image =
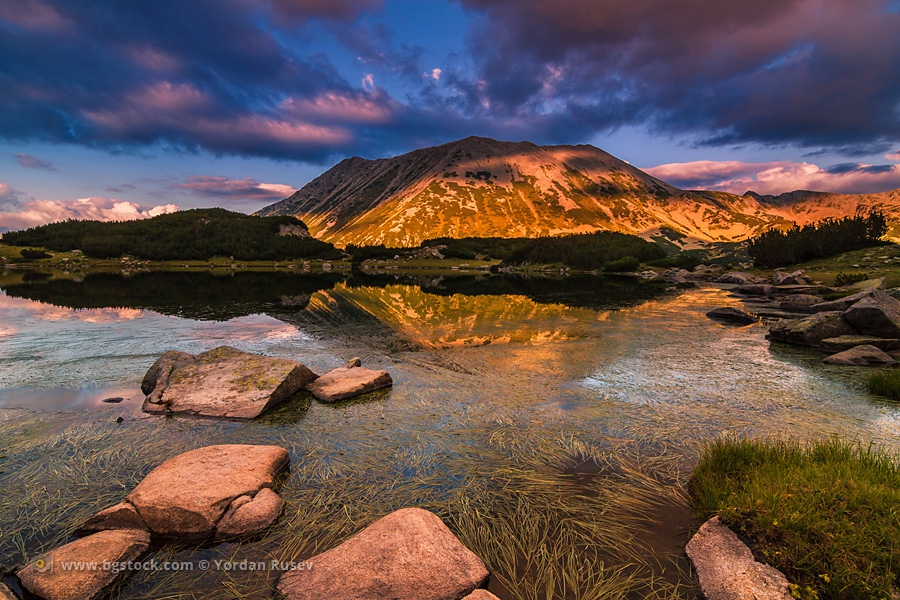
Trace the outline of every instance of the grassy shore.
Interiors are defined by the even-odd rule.
[[[900,401],[900,370],[895,369],[883,370],[871,373],[867,381],[867,387],[871,393],[886,397],[891,399]]]
[[[737,532],[749,539],[757,557],[783,571],[792,583],[792,594],[799,599],[890,599],[895,591],[900,573],[900,465],[897,458],[859,445],[832,440],[803,445],[798,443],[721,439],[709,444],[692,476],[690,489],[695,512],[704,520],[716,514]]]

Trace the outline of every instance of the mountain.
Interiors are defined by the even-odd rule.
[[[591,145],[539,146],[529,142],[502,142],[487,138],[471,137],[439,146],[421,149],[397,157],[371,160],[356,157],[345,159],[286,199],[259,210],[257,216],[292,215],[302,219],[316,238],[337,244],[412,246],[433,237],[527,237],[609,230],[651,237],[662,235],[683,243],[743,240],[774,226],[787,226],[793,221],[806,222],[816,216],[844,216],[876,206],[884,207],[887,215],[900,213],[900,191],[858,197],[800,192],[777,197],[683,190],[666,183]]]

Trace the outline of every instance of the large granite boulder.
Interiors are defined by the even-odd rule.
[[[818,347],[823,339],[856,334],[857,332],[844,320],[841,312],[835,311],[833,312],[822,312],[798,319],[788,319],[780,321],[771,326],[767,337],[771,340],[800,345]]]
[[[785,296],[779,303],[779,308],[786,311],[807,313],[812,312],[811,307],[822,302],[822,297],[809,294],[797,294]]]
[[[392,513],[376,521],[342,544],[308,560],[309,568],[291,570],[283,574],[277,585],[278,590],[289,600],[378,600],[382,599],[457,600],[473,592],[489,575],[484,563],[457,539],[436,515],[422,509],[408,508]]]
[[[714,517],[703,525],[686,546],[686,551],[696,571],[703,594],[707,600],[791,600],[788,582],[784,574],[772,567],[755,561],[751,551],[718,517]]]
[[[878,348],[870,345],[861,345],[824,358],[823,362],[834,365],[861,366],[868,366],[892,364],[896,361],[891,356]]]
[[[308,384],[306,389],[319,401],[329,403],[345,400],[365,393],[392,386],[392,377],[386,370],[371,370],[362,367],[359,360],[351,361],[348,366],[335,369],[325,374]]]
[[[23,587],[33,594],[46,600],[92,600],[101,596],[121,577],[126,575],[127,569],[104,568],[104,563],[118,565],[138,560],[149,549],[150,537],[146,531],[134,530],[115,530],[99,532],[72,542],[50,552],[18,571],[17,575]],[[72,565],[92,566],[95,568],[64,568],[63,564]]]
[[[809,282],[803,276],[803,270],[797,270],[791,273],[786,272],[781,270],[777,270],[774,275],[773,279],[775,286],[792,285],[804,285]]]
[[[726,321],[743,325],[757,323],[759,318],[743,311],[730,307],[725,307],[712,310],[706,313],[707,317],[715,320]]]
[[[815,304],[810,307],[810,312],[823,312],[844,311],[857,302],[874,294],[874,290],[867,290],[834,300],[822,302]]]
[[[824,339],[819,346],[825,351],[833,353],[838,353],[860,346],[866,345],[873,346],[883,351],[887,352],[900,349],[900,339],[889,339],[858,335],[847,335],[839,337]]]
[[[874,291],[871,296],[866,297],[853,304],[844,313],[844,319],[849,323],[861,334],[885,338],[900,338],[900,302],[882,291]]]
[[[204,416],[252,419],[301,390],[318,377],[305,366],[295,361],[242,352],[226,345],[197,355],[173,351],[165,352],[148,371],[142,382],[142,390],[146,395],[142,410],[151,413],[183,413]]]
[[[279,517],[283,501],[272,489],[276,479],[290,464],[287,450],[277,446],[243,445],[216,445],[187,452],[169,459],[150,472],[122,502],[91,517],[78,531],[86,532],[125,528],[145,529],[158,536],[201,539],[220,538],[256,532],[272,524]]]

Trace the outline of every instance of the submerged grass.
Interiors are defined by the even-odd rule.
[[[873,372],[869,377],[867,381],[867,387],[871,393],[886,397],[891,399],[900,401],[900,369],[892,369]]]
[[[751,540],[758,555],[787,574],[795,597],[856,599],[891,598],[900,574],[900,465],[896,456],[835,439],[807,444],[781,441],[768,442],[725,438],[710,443],[695,470],[690,485],[695,511],[704,519],[718,512],[723,521]]]

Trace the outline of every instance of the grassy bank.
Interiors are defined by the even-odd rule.
[[[867,382],[867,387],[871,393],[886,397],[891,399],[900,401],[900,370],[896,369],[889,370],[877,371],[869,375]]]
[[[805,446],[797,443],[720,439],[707,447],[692,476],[690,487],[695,512],[704,520],[717,512],[727,524],[750,540],[758,557],[783,571],[792,583],[792,592],[797,598],[889,599],[900,575],[900,465],[896,458],[864,447],[835,440],[818,442]]]

